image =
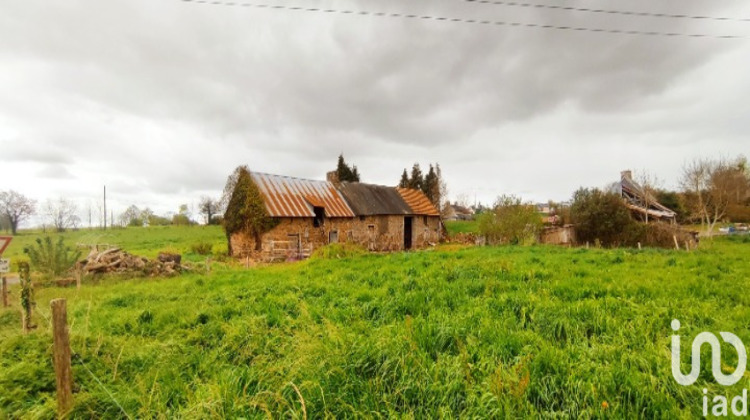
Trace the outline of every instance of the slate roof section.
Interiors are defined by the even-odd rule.
[[[346,200],[351,208],[357,216],[390,215],[408,215],[413,214],[412,210],[399,193],[394,187],[390,187],[370,184],[344,182],[339,186],[339,190]]]

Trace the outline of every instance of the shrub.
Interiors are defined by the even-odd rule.
[[[191,252],[195,254],[202,255],[211,255],[213,247],[211,243],[206,242],[202,241],[202,242],[193,243],[190,247]]]
[[[732,222],[739,223],[750,223],[750,206],[741,204],[730,204],[727,208],[726,214],[726,218]]]
[[[534,206],[525,204],[517,197],[504,195],[498,198],[492,211],[482,213],[478,218],[479,232],[486,237],[488,243],[505,243],[514,244],[533,243],[542,225],[542,221]]]
[[[574,199],[571,208],[571,218],[576,227],[576,235],[579,242],[594,242],[598,239],[604,247],[628,245],[635,245],[643,235],[643,227],[634,220],[619,194],[610,192],[604,192],[598,189],[588,189],[582,188],[574,193]]]
[[[53,242],[48,235],[44,239],[36,238],[36,244],[24,249],[24,253],[28,254],[31,264],[35,270],[49,278],[61,275],[73,267],[82,253],[64,244],[62,236],[58,238],[57,242]]]
[[[677,225],[673,225],[661,222],[656,222],[643,226],[643,232],[639,239],[642,244],[648,246],[666,248],[675,248],[675,237],[681,249],[688,242],[695,247],[695,240],[691,234]]]

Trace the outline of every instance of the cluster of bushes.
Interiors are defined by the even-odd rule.
[[[675,236],[681,245],[692,240],[692,236],[678,226],[659,222],[646,224],[636,221],[633,217],[631,212],[625,205],[619,194],[593,189],[582,188],[575,192],[573,203],[571,207],[571,218],[576,227],[576,236],[579,243],[596,243],[606,247],[628,246],[633,247],[639,245],[670,248],[674,246]]]
[[[490,244],[530,244],[535,242],[542,227],[542,220],[536,210],[535,206],[523,203],[519,197],[503,195],[496,202],[492,210],[484,212],[478,216],[478,230]]]

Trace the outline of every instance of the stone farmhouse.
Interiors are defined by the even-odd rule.
[[[245,257],[263,261],[271,261],[307,258],[317,248],[334,243],[353,243],[375,252],[397,251],[426,248],[438,243],[444,234],[444,227],[439,212],[421,191],[416,190],[361,183],[338,182],[330,172],[326,181],[304,179],[256,172],[252,172],[251,177],[263,196],[265,207],[270,216],[278,221],[276,227],[263,234],[259,242],[246,233],[234,233],[230,239],[234,256]]]

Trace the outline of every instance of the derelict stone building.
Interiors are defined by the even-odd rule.
[[[620,192],[625,204],[639,219],[649,221],[659,221],[671,223],[676,223],[676,213],[670,209],[658,202],[656,198],[649,192],[632,179],[632,171],[626,170],[621,172]]]
[[[279,222],[275,227],[261,236],[259,241],[247,233],[234,233],[230,239],[234,256],[248,256],[263,261],[306,258],[317,248],[332,243],[354,243],[372,251],[396,251],[425,248],[439,242],[443,234],[443,227],[439,212],[421,191],[361,183],[338,182],[334,179],[323,181],[302,179],[284,176],[252,172],[251,177],[261,193],[268,214]]]

